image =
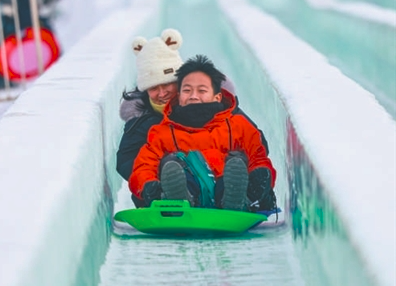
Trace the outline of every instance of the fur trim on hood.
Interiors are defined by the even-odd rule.
[[[148,94],[144,92],[141,92],[137,89],[133,91],[128,93],[124,92],[119,111],[120,118],[126,122],[133,118],[142,116],[144,114],[151,108],[148,102]]]
[[[120,118],[124,121],[126,122],[133,118],[142,116],[145,111],[138,107],[144,104],[144,103],[142,99],[127,100],[123,99],[122,100],[120,107]]]

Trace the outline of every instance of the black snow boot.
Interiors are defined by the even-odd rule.
[[[272,210],[277,208],[276,201],[276,197],[274,192],[271,186],[271,174],[269,168],[258,168],[249,173],[248,197],[251,202],[250,205],[250,210],[253,211],[268,210]]]
[[[244,157],[237,155],[238,156],[232,155],[227,158],[224,170],[223,181],[224,179],[224,193],[221,204],[223,209],[242,211],[247,211],[247,198],[248,176],[247,165]]]

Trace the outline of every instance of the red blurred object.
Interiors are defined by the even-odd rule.
[[[25,78],[30,79],[37,77],[39,74],[39,69],[35,42],[33,28],[30,27],[25,30],[25,33],[22,39],[22,49],[24,62]],[[6,56],[8,67],[8,74],[11,81],[17,82],[23,80],[23,65],[20,64],[20,60],[16,35],[14,34],[5,39],[4,44],[6,52]],[[43,70],[45,70],[57,60],[60,56],[60,47],[53,33],[49,30],[44,28],[40,28],[41,44],[43,66]],[[0,60],[0,75],[4,76],[7,71],[5,71]]]

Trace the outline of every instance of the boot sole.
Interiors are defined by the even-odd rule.
[[[172,161],[166,163],[162,169],[161,176],[161,186],[166,200],[188,200],[191,204],[193,200],[192,196],[189,193],[187,187],[186,175],[185,175],[183,167],[179,163]]]
[[[222,202],[223,209],[236,210],[245,210],[246,208],[248,181],[248,171],[246,166],[242,159],[235,157],[237,158],[232,158],[228,161],[226,163],[224,170],[224,174],[223,178],[224,182],[224,194]]]

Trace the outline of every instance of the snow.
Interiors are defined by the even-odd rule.
[[[96,209],[100,201],[104,200],[105,185],[114,190],[120,189],[121,181],[115,170],[115,148],[121,135],[122,123],[118,115],[119,98],[108,94],[120,95],[125,88],[132,83],[130,43],[140,27],[148,18],[153,9],[149,9],[144,5],[134,5],[132,10],[116,12],[85,37],[47,71],[26,91],[17,99],[0,120],[0,210],[1,222],[0,251],[2,255],[0,263],[0,285],[71,285],[75,276],[78,265],[75,261],[79,261],[86,243],[87,230],[96,214]],[[105,34],[110,38],[104,41]]]
[[[362,2],[346,3],[342,3],[338,1],[330,0],[306,0],[307,3],[313,7],[319,9],[333,10],[370,21],[391,26],[392,27],[396,27],[396,12],[393,10],[384,8],[371,4]]]
[[[134,1],[128,10],[115,13],[93,31],[89,32],[103,16],[116,8],[113,1],[80,1],[68,2],[64,0],[61,5],[63,11],[57,24],[58,35],[67,53],[12,105],[8,102],[0,102],[0,209],[1,223],[0,250],[2,254],[0,272],[0,285],[22,285],[28,281],[30,285],[69,285],[77,267],[74,263],[81,255],[87,227],[95,214],[95,207],[103,197],[102,191],[105,184],[115,191],[122,181],[115,173],[114,157],[122,126],[118,113],[119,98],[108,95],[118,96],[134,78],[129,50],[130,41],[149,17],[158,3],[154,1]],[[268,74],[274,86],[280,93],[301,141],[308,152],[317,172],[346,227],[352,243],[358,247],[369,267],[381,285],[393,285],[395,260],[391,253],[395,252],[395,212],[396,136],[395,123],[375,100],[374,96],[346,77],[337,69],[329,65],[325,58],[285,29],[275,20],[241,1],[220,1],[222,7],[232,20],[242,39],[248,43]],[[395,26],[392,12],[355,7],[351,13]],[[321,8],[341,9],[332,2]],[[240,15],[250,15],[241,20]],[[126,1],[116,4],[125,6]],[[2,110],[7,110],[1,119]],[[58,265],[50,265],[56,260]]]
[[[311,159],[319,177],[324,184],[333,203],[337,206],[337,210],[347,228],[353,244],[357,245],[370,269],[382,285],[393,285],[395,260],[389,253],[395,253],[395,235],[394,228],[396,224],[395,213],[396,167],[396,125],[388,113],[378,104],[373,95],[345,76],[336,68],[328,64],[326,59],[305,43],[295,37],[275,19],[247,5],[241,1],[234,1],[232,6],[226,1],[221,1],[223,8],[232,20],[242,38],[246,42],[261,61],[271,80],[282,97],[300,138]],[[250,16],[242,21],[238,21],[241,14]],[[378,212],[382,217],[378,220]]]
[[[0,120],[2,116],[6,111],[13,103],[13,100],[6,100],[8,101],[0,102]]]

